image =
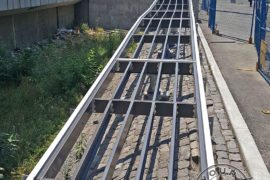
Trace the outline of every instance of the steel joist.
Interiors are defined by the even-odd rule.
[[[197,119],[199,139],[200,159],[200,167],[202,171],[214,164],[212,148],[206,104],[200,62],[196,28],[192,4],[192,0],[155,0],[148,10],[140,17],[131,29],[113,56],[78,106],[46,152],[28,177],[28,179],[54,179],[57,175],[85,125],[92,113],[101,113],[100,120],[97,129],[89,141],[87,147],[72,176],[73,179],[93,179],[92,166],[100,148],[102,140],[106,131],[109,127],[109,121],[114,113],[123,120],[107,162],[102,174],[102,179],[112,179],[116,165],[130,129],[133,119],[137,116],[142,115],[147,118],[141,120],[146,122],[142,147],[140,153],[140,160],[137,168],[136,179],[143,179],[153,125],[154,117],[159,116],[171,117],[170,144],[168,167],[168,179],[176,179],[175,171],[177,151],[176,141],[178,134],[176,127],[181,117],[192,117]],[[193,76],[194,82],[194,100],[189,102],[184,102],[183,97],[180,91],[180,81],[184,75]],[[114,74],[120,74],[120,77],[116,83],[114,89],[109,97],[104,97],[100,95]],[[170,78],[173,84],[171,89],[163,91],[161,85],[165,76]],[[129,90],[129,95],[123,95],[127,86]],[[131,76],[133,79],[133,85],[129,84]],[[148,86],[145,85],[147,80]]]

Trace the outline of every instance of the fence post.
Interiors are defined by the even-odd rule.
[[[256,3],[257,2],[254,2],[253,9],[252,18],[252,22],[251,27],[249,40],[249,44],[252,44],[253,28],[254,26],[255,21],[254,23],[255,20],[254,15],[255,17]],[[255,35],[254,37],[254,42],[255,40]]]
[[[212,31],[212,33],[215,33],[215,27],[216,11],[216,0],[210,0],[209,15],[209,20],[208,25],[209,27]]]
[[[261,37],[260,39],[261,36],[260,34],[261,30],[260,32],[261,26],[261,0],[256,0],[255,2],[256,10],[255,15],[256,13],[255,20],[255,44],[258,56],[259,58],[260,52],[260,43],[261,39],[260,41]]]
[[[261,41],[263,38],[263,40],[265,39],[266,31],[266,23],[267,13],[267,9],[266,0],[260,0],[262,1],[261,4]]]
[[[208,11],[207,5],[207,1],[206,3],[207,0],[202,0],[202,2],[201,9],[205,11]]]

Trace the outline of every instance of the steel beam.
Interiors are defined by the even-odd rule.
[[[72,179],[92,179],[92,172],[91,167],[98,152],[106,131],[109,127],[110,119],[114,113],[124,118],[101,179],[113,179],[114,171],[134,117],[141,115],[146,116],[146,122],[145,135],[143,141],[143,146],[140,155],[140,162],[137,168],[136,180],[144,178],[146,158],[152,131],[155,116],[172,117],[172,122],[168,171],[169,169],[168,179],[175,179],[176,159],[176,148],[182,148],[175,144],[178,137],[177,123],[183,117],[196,117],[198,122],[199,139],[200,149],[200,168],[203,170],[214,164],[213,154],[209,126],[201,69],[197,39],[197,34],[192,2],[191,0],[155,0],[148,10],[138,19],[106,66],[80,103],[49,148],[38,163],[27,179],[54,179],[59,171],[92,113],[98,113],[102,114],[97,130],[89,141]],[[195,103],[183,103],[179,101],[181,81],[184,75],[194,76]],[[174,79],[172,100],[160,100],[160,86],[163,74]],[[97,97],[112,75],[121,73],[121,77],[110,98],[101,98]],[[141,92],[146,77],[150,77],[150,89],[153,94],[152,99],[136,99]],[[131,76],[136,78],[134,79],[135,87],[132,91],[131,97],[123,99],[122,95],[126,87]],[[130,44],[136,43],[136,48],[131,58],[124,58]],[[180,49],[183,47],[189,47],[191,51],[191,56],[180,55]],[[186,30],[190,31],[188,34]]]

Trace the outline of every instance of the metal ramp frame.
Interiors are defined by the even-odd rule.
[[[118,134],[109,159],[104,170],[102,179],[111,179],[122,148],[124,144],[133,119],[136,115],[143,115],[147,116],[147,122],[143,142],[143,146],[140,155],[140,162],[137,170],[136,179],[143,179],[145,165],[153,123],[153,116],[168,116],[172,118],[172,124],[170,144],[170,151],[168,167],[169,172],[168,179],[175,179],[174,170],[176,154],[175,149],[175,144],[177,132],[175,126],[180,117],[196,117],[198,126],[199,138],[200,160],[200,167],[201,171],[214,164],[214,162],[209,125],[199,53],[195,20],[194,18],[192,0],[155,0],[148,10],[138,19],[106,66],[80,103],[48,149],[31,173],[27,179],[53,179],[59,171],[68,154],[78,137],[91,113],[95,112],[102,113],[102,118],[98,126],[98,129],[92,137],[72,179],[89,179],[90,174],[89,170],[100,145],[100,143],[108,126],[108,122],[112,114],[120,115],[123,119],[120,131]],[[181,75],[192,75],[194,79],[194,87],[195,99],[194,103],[185,103],[180,101],[178,92]],[[121,78],[111,98],[101,98],[97,96],[113,73],[122,73]],[[162,75],[173,76],[173,90],[170,94],[161,96],[160,85]],[[123,99],[121,95],[132,73],[136,75],[136,82],[129,98]],[[143,82],[147,75],[150,79],[150,85],[147,94],[147,98],[141,99],[137,97],[142,91]],[[136,48],[131,57],[126,57],[126,53],[130,45],[136,43]],[[159,43],[161,49],[154,58],[154,50]],[[183,46],[190,49],[190,56],[183,53]],[[185,29],[185,35],[181,30]],[[144,57],[142,57],[142,51],[144,51]]]

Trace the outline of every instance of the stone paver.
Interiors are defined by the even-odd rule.
[[[203,60],[202,63],[203,71],[207,78],[206,93],[207,99],[213,100],[213,108],[209,105],[208,108],[209,117],[211,124],[212,128],[212,137],[215,156],[216,163],[221,164],[228,164],[233,165],[233,162],[237,162],[237,167],[241,168],[244,173],[248,175],[247,170],[244,164],[239,151],[239,147],[236,141],[232,130],[225,110],[219,93],[214,86],[216,86],[211,74],[209,67],[205,58],[204,53],[202,56]]]
[[[224,109],[221,98],[214,81],[207,63],[204,58],[202,62],[203,73],[207,80],[206,92],[206,96],[213,143],[214,155],[216,163],[230,163],[234,162],[237,166],[245,170],[239,150],[229,123],[228,118]],[[175,179],[196,179],[200,173],[200,167],[199,140],[197,122],[197,118],[185,118],[181,117],[177,121],[176,129],[177,133],[176,139],[175,166]],[[164,179],[168,178],[168,165],[169,161],[172,121],[172,117],[162,117],[154,116],[149,148],[147,150],[147,154],[144,172],[144,179]],[[145,135],[145,130],[148,118],[145,116],[136,116],[133,120],[125,142],[120,154],[112,179],[135,179],[140,160],[140,156]],[[122,123],[123,117],[119,115],[113,115],[110,121],[109,127],[106,132],[100,148],[94,162],[91,167],[91,173],[90,177],[94,179],[101,179],[104,169],[109,158],[118,134]],[[184,75],[180,77],[181,85],[178,101],[185,103],[194,103],[194,81],[193,76]],[[162,91],[170,91],[173,87],[171,77],[162,76],[161,87]],[[125,88],[123,98],[129,98],[133,90]],[[131,76],[129,84],[137,79]],[[146,81],[144,85],[147,87],[150,81]],[[144,97],[137,97],[140,99],[144,99]],[[188,48],[182,51],[189,51]],[[181,55],[188,55],[188,52]],[[163,84],[169,84],[167,87]]]

